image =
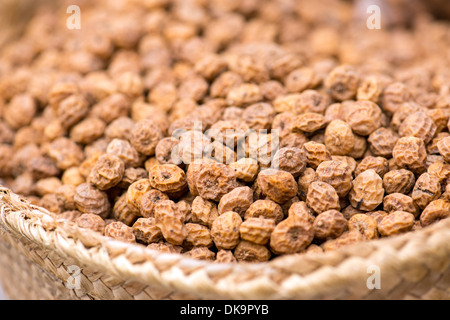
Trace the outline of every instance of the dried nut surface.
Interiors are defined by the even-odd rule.
[[[422,139],[414,137],[404,137],[399,139],[393,151],[393,157],[397,165],[403,168],[413,171],[414,173],[423,171],[424,169],[427,154],[424,142]]]
[[[431,201],[436,200],[441,196],[441,186],[440,182],[438,178],[428,173],[424,173],[417,179],[416,183],[412,192],[412,198],[419,208],[424,209]]]
[[[153,156],[155,153],[156,147],[158,143],[163,137],[163,133],[158,125],[154,121],[147,119],[137,122],[132,132],[132,137],[131,142],[134,148],[140,153],[147,156]]]
[[[397,193],[392,194],[388,195],[384,198],[383,203],[383,210],[389,213],[397,211],[401,211],[408,212],[412,214],[416,217],[418,216],[419,212],[418,208],[414,201],[412,197],[403,194]]]
[[[114,187],[120,183],[123,177],[125,169],[125,166],[122,160],[118,157],[109,154],[105,154],[99,158],[92,170],[88,178],[89,182],[99,189],[104,191],[110,189]]]
[[[184,241],[183,246],[187,248],[202,247],[209,248],[213,246],[213,242],[211,237],[211,233],[209,228],[205,226],[198,224],[192,223],[188,223],[184,226],[186,227],[187,235],[186,239]]]
[[[298,131],[302,132],[311,133],[315,132],[325,127],[326,124],[324,116],[322,114],[309,112],[308,113],[304,113],[298,116],[295,120],[292,125],[292,130],[294,131]]]
[[[392,157],[393,150],[397,142],[400,138],[396,132],[391,129],[387,128],[380,128],[375,131],[368,137],[368,141],[370,145],[370,151],[376,156],[388,158]]]
[[[366,240],[374,239],[379,237],[378,232],[378,224],[376,220],[372,217],[368,215],[364,214],[356,214],[349,219],[348,223],[348,227],[349,231],[355,230],[360,232]]]
[[[323,162],[319,165],[316,171],[317,176],[320,181],[327,183],[333,187],[336,191],[339,197],[342,198],[346,196],[352,187],[352,171],[351,167],[347,165],[347,163],[337,160]]]
[[[270,219],[266,219],[262,217],[257,218],[249,218],[244,221],[240,226],[240,235],[241,239],[257,244],[261,245],[265,245],[269,242],[271,234],[276,226],[274,220]]]
[[[423,211],[420,217],[421,226],[425,227],[437,222],[443,219],[450,217],[450,202],[447,200],[440,199],[433,201],[428,205]]]
[[[289,148],[282,148],[277,151],[272,160],[272,168],[282,170],[290,173],[295,178],[301,175],[306,168],[306,158],[301,149],[293,147]]]
[[[182,254],[193,259],[199,260],[210,261],[214,261],[215,259],[216,254],[212,251],[209,249],[205,247],[196,247]]]
[[[378,230],[380,234],[385,237],[407,232],[410,231],[413,227],[415,219],[413,214],[407,212],[399,211],[391,213],[382,220],[378,225]]]
[[[355,97],[357,92],[360,80],[360,75],[353,67],[349,66],[340,66],[331,71],[331,72],[325,81],[325,86],[329,91],[333,99],[340,101],[349,100]]]
[[[86,183],[83,183],[76,188],[74,198],[75,203],[78,210],[83,213],[87,213],[99,215],[100,217],[105,218],[109,215],[111,209],[107,194],[97,189],[91,185]]]
[[[156,220],[153,218],[140,218],[133,224],[132,229],[134,234],[137,241],[146,244],[155,243],[160,242],[163,238],[161,231],[156,225]]]
[[[135,148],[126,140],[120,139],[113,139],[108,145],[106,151],[108,154],[116,156],[121,159],[124,163],[126,168],[138,166],[140,160],[139,155]]]
[[[136,239],[132,228],[119,221],[118,221],[108,224],[105,228],[105,236],[113,238],[117,240],[126,242],[131,243],[135,243]]]
[[[218,249],[225,249],[230,250],[235,248],[238,244],[240,240],[240,236],[239,229],[242,223],[242,219],[238,213],[234,212],[226,212],[215,219],[212,224],[211,231],[211,236],[215,244]]]
[[[324,144],[314,142],[310,141],[312,142],[308,142],[303,145],[302,150],[306,157],[308,166],[314,169],[316,169],[322,162],[332,160],[330,152],[329,152]]]
[[[168,200],[169,200],[169,198],[166,194],[161,192],[161,191],[155,189],[151,189],[140,196],[140,200],[136,201],[139,207],[140,213],[144,218],[149,218],[154,217],[154,210],[155,206],[159,201]]]
[[[367,170],[371,169],[375,170],[378,175],[382,178],[383,178],[385,174],[389,171],[389,163],[387,159],[382,157],[379,157],[367,156],[357,165],[355,173],[355,177]]]
[[[247,187],[240,187],[236,188],[232,191],[222,197],[219,203],[218,208],[219,215],[227,212],[232,211],[238,213],[242,217],[253,202],[253,192],[250,188],[246,186]]]
[[[374,170],[370,169],[370,170],[365,171],[359,175],[354,179],[352,189],[349,194],[349,198],[351,205],[355,208],[359,210],[368,211],[372,211],[379,205],[383,202],[384,193],[383,182],[380,176]]]
[[[253,202],[250,206],[245,213],[244,218],[246,220],[252,218],[257,218],[261,217],[261,218],[273,220],[277,224],[283,220],[284,216],[283,211],[280,205],[275,202],[271,200],[258,200]]]
[[[428,116],[425,112],[417,112],[410,115],[404,120],[399,129],[399,135],[402,137],[413,136],[422,139],[425,143],[429,143],[433,138],[436,132],[437,128],[432,118]]]
[[[368,136],[376,130],[381,127],[381,120],[382,112],[378,105],[372,102],[368,101],[358,101],[350,104],[345,113],[346,114],[345,119],[351,128],[354,133],[363,136]]]
[[[443,139],[437,144],[438,150],[440,154],[445,160],[445,161],[450,162],[450,137],[447,137]]]
[[[408,170],[402,169],[394,170],[387,172],[383,178],[383,186],[387,194],[398,193],[404,194],[408,194],[413,188],[415,184],[415,178],[414,173]]]
[[[340,236],[346,231],[348,222],[343,215],[343,214],[336,210],[330,210],[320,213],[315,219],[313,225],[315,238],[321,240],[325,240],[334,239]]]
[[[203,198],[208,200],[219,201],[226,194],[230,192],[237,186],[236,181],[236,176],[233,170],[226,165],[214,162],[206,163],[200,168],[198,173],[195,178],[195,186],[198,191],[198,194]]]
[[[293,215],[284,220],[277,225],[271,235],[270,242],[270,247],[273,252],[277,254],[289,254],[298,253],[304,250],[309,245],[310,245],[314,238],[314,229],[312,223],[295,215]]]
[[[140,213],[138,209],[127,201],[127,193],[125,193],[119,197],[114,204],[112,211],[112,218],[125,224],[131,227],[135,221],[140,217]]]
[[[259,170],[259,166],[257,160],[249,158],[242,158],[237,161],[229,164],[228,167],[235,171],[234,172],[236,177],[236,179],[246,182],[253,182],[256,178]]]
[[[93,214],[83,214],[77,218],[75,222],[76,222],[77,226],[84,229],[89,229],[99,233],[103,234],[105,229],[106,225],[104,221],[100,216]]]
[[[143,195],[147,192],[151,190],[151,186],[150,181],[149,179],[142,179],[137,181],[130,185],[126,193],[126,200],[130,206],[135,207],[138,211],[141,207],[141,203]]]
[[[185,226],[183,217],[181,217],[177,207],[173,202],[169,200],[165,200],[158,203],[155,208],[155,216],[156,226],[160,229],[163,236],[166,241],[171,244],[176,245],[182,245],[187,236],[187,231]]]
[[[262,193],[268,197],[272,200],[280,204],[284,203],[296,196],[298,190],[297,183],[292,175],[288,172],[280,170],[270,169],[266,169],[268,170],[261,171],[258,176],[257,181],[258,186],[261,188]]]
[[[340,210],[339,197],[336,191],[330,184],[321,181],[311,182],[306,199],[306,204],[318,214],[330,210]]]
[[[238,262],[244,262],[253,263],[264,262],[269,260],[271,256],[269,249],[265,246],[253,243],[248,241],[242,240],[236,247],[234,251],[234,256]]]
[[[187,187],[186,174],[182,169],[175,165],[169,164],[164,165],[159,165],[153,166],[150,170],[149,175],[150,185],[154,188],[171,196],[178,196],[182,194],[186,191]]]
[[[354,149],[356,141],[355,137],[349,124],[341,120],[332,120],[328,125],[325,131],[325,145],[329,152],[333,155],[339,155],[343,156],[348,154]]]
[[[217,207],[215,203],[211,201],[205,199],[197,195],[193,201],[191,207],[192,215],[192,219],[191,217],[192,222],[201,224],[206,226],[211,227],[213,222],[219,215]]]

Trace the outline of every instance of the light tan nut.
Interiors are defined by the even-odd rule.
[[[139,165],[140,159],[138,152],[136,150],[128,141],[120,139],[114,139],[108,144],[106,152],[111,155],[119,157],[124,163],[126,168],[132,167],[136,167]]]
[[[294,215],[301,218],[313,223],[315,219],[315,215],[313,210],[307,206],[306,202],[302,201],[298,201],[291,204],[288,209],[287,212],[286,216],[288,217]]]
[[[240,187],[236,188],[227,194],[222,197],[219,203],[218,207],[219,215],[229,211],[233,211],[237,213],[242,217],[253,202],[253,192],[250,188],[246,186],[247,187]]]
[[[391,129],[387,128],[380,128],[375,131],[368,137],[368,141],[370,145],[370,151],[376,156],[388,158],[392,157],[392,153],[394,148],[396,144],[399,139],[399,137],[396,132]]]
[[[246,84],[241,84],[235,87],[230,89],[226,97],[229,105],[234,105],[238,107],[243,107],[262,101],[263,97],[259,86],[255,84],[245,83]]]
[[[182,169],[175,165],[169,164],[164,165],[154,166],[150,169],[149,176],[150,183],[152,187],[165,193],[170,196],[175,197],[179,197],[187,191],[187,184],[185,172]]]
[[[437,145],[439,152],[446,162],[450,162],[450,137],[445,137],[447,138],[442,139]]]
[[[214,261],[215,259],[216,254],[212,251],[209,249],[205,247],[196,247],[182,254],[193,259],[207,261]]]
[[[237,179],[246,182],[252,182],[255,180],[258,173],[259,167],[258,163],[255,159],[247,158],[241,158],[241,159],[228,165],[235,173]]]
[[[270,169],[266,169],[268,170],[261,171],[258,176],[257,181],[258,186],[260,187],[263,194],[267,196],[272,200],[276,202],[281,204],[286,202],[292,198],[296,196],[298,189],[297,183],[292,175],[288,172],[280,170]]]
[[[163,236],[166,241],[174,245],[182,245],[187,236],[187,231],[184,222],[185,218],[179,210],[175,203],[169,200],[159,201],[155,206],[154,213],[156,225],[161,231]]]
[[[450,165],[440,161],[437,161],[429,166],[426,172],[438,178],[441,183],[446,180],[450,177]]]
[[[341,120],[332,120],[328,125],[325,131],[325,145],[329,152],[334,155],[345,155],[349,153],[354,149],[355,145],[355,136],[352,131],[351,127],[345,122]]]
[[[64,209],[67,211],[71,211],[76,210],[76,205],[74,200],[76,187],[72,185],[64,185],[63,183],[63,185],[55,190],[55,194],[60,201],[64,205]]]
[[[292,132],[292,127],[295,120],[295,116],[293,113],[289,112],[281,112],[283,113],[278,113],[274,118],[272,124],[272,130],[277,130],[278,134],[280,138],[283,138]]]
[[[321,240],[325,240],[334,239],[342,235],[346,231],[348,222],[343,215],[339,211],[335,210],[330,210],[320,213],[315,219],[313,225],[315,238]]]
[[[245,220],[252,218],[261,218],[273,220],[277,224],[284,219],[284,215],[281,206],[273,201],[269,200],[258,200],[253,202],[247,210],[244,217]]]
[[[345,66],[340,66],[333,69],[326,79],[325,82],[325,87],[329,92],[333,99],[340,101],[349,100],[355,97],[357,92],[360,81],[360,77],[359,72],[352,67],[343,65]]]
[[[442,199],[437,200],[433,201],[427,205],[427,206],[423,211],[420,217],[421,226],[425,227],[444,219],[450,218],[450,202]]]
[[[399,135],[402,137],[413,136],[422,139],[425,143],[429,143],[433,138],[436,132],[437,128],[432,118],[428,116],[425,112],[417,112],[410,115],[404,120],[399,129]]]
[[[346,155],[355,159],[360,159],[364,157],[366,155],[367,151],[367,141],[364,137],[356,135],[355,136],[355,144],[353,150],[349,153]]]
[[[395,170],[387,172],[383,178],[383,186],[387,194],[397,193],[408,194],[413,188],[415,184],[415,176],[411,171],[403,169]]]
[[[192,214],[192,219],[191,217],[192,222],[201,224],[205,226],[211,227],[214,221],[219,215],[218,210],[216,204],[201,197],[197,196],[193,201],[191,206]]]
[[[135,243],[136,239],[133,232],[133,229],[122,222],[117,221],[109,224],[105,227],[105,236],[110,237],[117,240],[130,243]]]
[[[105,154],[99,158],[92,170],[87,180],[100,190],[104,191],[110,189],[114,187],[120,183],[123,177],[125,169],[125,166],[122,160],[118,157],[109,154]]]
[[[138,209],[134,206],[128,203],[127,198],[127,193],[125,193],[119,197],[114,204],[112,211],[112,217],[117,220],[131,227],[135,221],[140,217],[140,213]]]
[[[157,251],[162,253],[175,254],[181,254],[183,248],[181,246],[177,246],[166,242],[161,242],[157,243],[152,243],[147,246],[148,249]]]
[[[137,241],[147,244],[160,242],[163,238],[161,231],[156,225],[156,220],[153,218],[140,218],[133,224],[132,229]]]
[[[436,177],[427,173],[423,173],[417,180],[412,193],[412,197],[417,206],[421,209],[423,209],[431,202],[438,199],[441,195],[442,190],[441,189],[441,185],[439,179]]]
[[[147,119],[137,122],[132,132],[132,136],[131,143],[134,148],[140,153],[147,156],[153,156],[155,153],[156,147],[159,141],[164,137],[160,127],[154,121]]]
[[[416,217],[420,214],[417,206],[414,201],[411,197],[406,195],[397,193],[393,193],[385,197],[383,201],[383,210],[389,213],[397,211],[401,211],[408,212],[412,214]]]
[[[379,237],[377,227],[378,225],[375,219],[365,214],[356,214],[349,219],[348,224],[349,231],[355,230],[361,233],[365,239],[369,240],[374,239]]]
[[[136,201],[139,207],[140,213],[144,218],[149,218],[154,217],[154,210],[155,206],[159,201],[168,200],[169,200],[169,197],[165,194],[158,190],[154,189],[153,189],[146,192],[141,195],[140,200]]]
[[[315,170],[311,168],[306,168],[302,175],[299,177],[298,184],[298,195],[301,200],[306,201],[306,199],[310,185],[314,182],[319,180],[319,178]]]
[[[233,170],[226,165],[214,162],[204,163],[200,168],[198,175],[194,176],[195,186],[200,196],[205,199],[218,202],[226,194],[233,190],[237,185],[236,180],[236,176]]]
[[[240,240],[239,228],[242,223],[242,220],[239,214],[234,212],[226,212],[215,219],[212,225],[211,230],[211,236],[215,244],[218,249],[225,249],[230,250],[235,248],[238,244]]]
[[[223,250],[219,250],[216,255],[216,263],[236,263],[237,261],[233,254],[233,252],[229,250],[225,250],[221,249]]]
[[[62,170],[68,169],[68,168],[80,165],[84,158],[82,150],[77,144],[68,138],[63,137],[55,140],[50,144],[46,150],[47,155],[55,161],[58,167]]]
[[[272,161],[272,167],[276,169],[282,170],[288,172],[292,174],[294,178],[300,176],[306,168],[306,158],[301,149],[297,148],[280,148],[276,153]]]
[[[321,245],[321,246],[325,252],[334,251],[346,246],[357,243],[362,242],[366,240],[363,235],[359,231],[355,230],[351,230],[353,231],[348,231],[343,233],[341,236],[336,239],[332,239],[327,241]]]
[[[381,127],[381,120],[382,112],[378,105],[372,102],[368,101],[358,101],[350,104],[346,110],[345,115],[345,119],[351,128],[354,133],[363,136],[368,136],[376,130]]]
[[[370,212],[366,213],[366,215],[372,217],[377,223],[378,225],[388,214],[388,213],[384,211],[372,211],[374,212]]]
[[[151,187],[150,180],[148,179],[142,179],[137,181],[130,185],[126,193],[126,200],[130,206],[135,207],[138,211],[141,207],[141,202],[143,195],[152,189]]]
[[[439,154],[438,143],[442,140],[450,136],[450,133],[446,132],[441,132],[437,134],[436,134],[434,138],[432,140],[427,146],[427,152],[431,155],[435,154]]]
[[[297,131],[311,133],[315,132],[324,128],[326,124],[324,116],[322,114],[309,112],[308,113],[304,113],[296,117],[295,120],[292,125],[292,129],[293,131]]]
[[[257,130],[271,129],[272,123],[274,118],[276,114],[273,108],[270,104],[266,103],[258,103],[250,106],[246,108],[242,115],[241,121],[245,121],[249,128]]]
[[[200,247],[204,247],[209,248],[213,246],[213,242],[211,237],[211,233],[208,227],[198,224],[192,223],[188,223],[185,225],[187,232],[187,236],[183,243],[183,247],[188,248]]]
[[[234,251],[234,256],[238,262],[244,262],[253,263],[264,262],[269,260],[271,256],[270,252],[265,246],[256,244],[248,241],[242,240],[236,247]]]
[[[422,139],[414,137],[404,137],[399,139],[393,151],[393,157],[396,163],[401,167],[412,171],[415,173],[419,173],[424,171],[426,158],[427,156],[425,145]]]
[[[301,149],[305,143],[309,142],[308,141],[307,137],[302,133],[298,132],[293,132],[281,137],[280,142],[280,147],[283,148],[287,148],[292,147],[299,148]]]
[[[388,237],[386,236],[391,236],[407,232],[412,230],[414,223],[415,219],[413,214],[407,212],[399,211],[391,213],[381,221],[378,225],[378,230],[381,236]]]
[[[375,103],[379,102],[381,95],[383,91],[383,85],[382,81],[376,76],[369,76],[362,80],[359,85],[357,92],[357,100],[361,101],[364,100],[371,101]]]
[[[317,176],[320,181],[330,184],[336,191],[339,197],[342,198],[346,196],[352,187],[352,171],[351,167],[347,165],[347,163],[336,160],[322,162],[319,166],[316,171]]]
[[[355,176],[357,176],[367,170],[371,169],[375,170],[378,175],[382,178],[383,178],[386,173],[389,172],[389,163],[387,159],[382,157],[377,157],[370,156],[366,157],[358,164],[355,172]]]
[[[314,237],[314,229],[311,222],[295,215],[292,215],[278,224],[272,233],[270,241],[270,249],[276,254],[289,254],[298,253],[304,250],[308,246],[310,245]]]
[[[257,218],[248,218],[241,224],[239,229],[240,233],[241,239],[257,244],[261,245],[265,245],[269,242],[271,234],[276,226],[274,220],[270,219],[266,219],[262,217]]]
[[[310,184],[306,200],[307,205],[312,209],[318,214],[330,210],[340,210],[339,197],[336,191],[330,184],[321,181],[317,181]]]
[[[355,208],[359,210],[368,211],[372,211],[379,205],[383,202],[384,193],[383,182],[380,176],[374,170],[370,169],[370,170],[365,171],[359,175],[354,179],[352,189],[349,194],[349,198],[351,205]]]
[[[108,198],[107,194],[101,191],[89,184],[83,183],[76,188],[74,198],[75,203],[78,210],[83,213],[87,213],[96,214],[103,218],[105,218],[109,215],[111,207]]]
[[[383,109],[388,112],[392,114],[398,110],[399,106],[406,102],[408,102],[411,98],[411,94],[409,90],[405,84],[398,82],[394,82],[386,87],[384,91],[383,90],[382,101]]]
[[[71,129],[70,134],[70,138],[77,143],[83,144],[85,145],[89,144],[102,137],[104,133],[105,127],[105,123],[101,120],[97,118],[87,118],[76,125]]]
[[[308,142],[303,145],[302,150],[306,157],[308,166],[309,166],[314,169],[316,169],[322,162],[332,160],[330,152],[327,149],[325,145],[310,141],[312,142]]]

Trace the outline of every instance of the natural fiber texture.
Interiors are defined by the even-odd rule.
[[[450,299],[450,218],[419,231],[392,238],[360,243],[336,251],[320,254],[285,256],[263,264],[217,264],[189,259],[180,255],[162,254],[139,245],[125,244],[79,228],[68,222],[57,223],[53,215],[43,209],[27,204],[9,190],[0,188],[0,280],[11,299],[411,299]],[[367,288],[367,280],[371,275],[369,267],[375,265],[381,272],[381,290],[371,290]],[[81,288],[73,291],[65,286],[73,273],[74,266],[81,269]]]

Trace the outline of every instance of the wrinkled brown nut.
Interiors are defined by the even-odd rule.
[[[347,108],[345,114],[345,119],[351,128],[354,133],[363,136],[368,136],[371,134],[381,126],[381,120],[382,112],[380,108],[375,103],[368,101],[359,101],[351,104]]]
[[[282,208],[278,204],[273,201],[269,200],[258,200],[252,203],[245,213],[244,219],[246,220],[252,218],[258,218],[260,217],[266,219],[271,219],[277,224],[283,220],[284,216]]]
[[[354,149],[355,145],[355,137],[349,125],[345,122],[341,120],[332,120],[328,125],[325,131],[325,139],[324,141],[327,149],[331,154],[336,155],[345,155],[349,153]]]
[[[64,210],[64,206],[63,205],[60,201],[55,194],[51,193],[47,193],[49,194],[41,195],[41,197],[37,199],[38,201],[37,205],[51,212],[56,214],[60,214]]]
[[[100,217],[98,215],[92,214],[82,214],[81,216],[77,218],[75,222],[76,222],[77,226],[84,229],[89,229],[99,233],[104,234],[105,229],[106,225],[104,220]]]
[[[389,164],[387,159],[382,157],[377,157],[370,156],[366,157],[358,164],[355,172],[355,176],[357,176],[367,170],[371,169],[375,170],[378,175],[382,178],[383,178],[385,174],[389,171]]]
[[[246,84],[241,84],[235,87],[230,89],[226,97],[226,99],[229,105],[234,105],[238,107],[243,107],[262,101],[263,97],[260,89],[258,85],[249,83],[244,83]]]
[[[420,217],[421,226],[425,227],[444,219],[450,218],[450,202],[442,199],[437,200],[433,201],[427,205],[427,206],[423,211]]]
[[[243,113],[241,119],[246,122],[249,128],[256,130],[270,129],[272,125],[273,120],[276,114],[273,108],[270,104],[266,103],[257,103],[246,108]]]
[[[299,148],[301,149],[305,143],[309,142],[308,141],[307,137],[302,133],[298,132],[293,132],[288,134],[280,139],[280,147],[283,148],[288,148],[292,147]]]
[[[268,101],[272,101],[279,97],[280,96],[285,95],[289,92],[288,91],[281,83],[277,81],[272,80],[270,81],[264,82],[260,84],[260,89],[264,99]]]
[[[442,140],[450,136],[450,133],[446,132],[441,132],[437,134],[436,135],[432,140],[427,146],[427,152],[431,155],[435,154],[439,154],[438,143]]]
[[[129,99],[124,95],[120,93],[114,93],[102,99],[96,104],[92,108],[90,113],[91,115],[100,119],[109,124],[115,120],[127,116],[131,105]]]
[[[234,251],[234,256],[238,262],[246,262],[253,263],[264,262],[269,260],[271,256],[270,252],[265,246],[256,244],[248,241],[242,240],[236,247]]]
[[[154,214],[157,227],[161,230],[163,236],[166,241],[174,245],[182,245],[187,236],[187,231],[184,222],[185,217],[181,217],[181,215],[176,204],[169,200],[165,200],[157,203],[154,210]]]
[[[201,165],[197,174],[194,174],[195,187],[202,198],[218,202],[223,196],[231,191],[237,186],[236,177],[233,170],[226,165],[214,162],[209,162]]]
[[[237,261],[233,254],[233,252],[229,250],[225,250],[221,249],[223,250],[219,250],[216,255],[216,263],[236,263]]]
[[[107,194],[97,189],[91,185],[86,183],[83,183],[76,188],[75,193],[74,199],[76,206],[79,211],[83,213],[87,213],[96,214],[105,219],[109,214],[111,209]]]
[[[397,193],[393,193],[385,197],[383,201],[383,210],[389,213],[397,211],[401,211],[408,212],[412,214],[416,217],[420,214],[417,206],[412,198],[406,195]]]
[[[319,166],[316,171],[317,176],[320,181],[327,183],[333,187],[336,191],[339,197],[342,198],[346,196],[352,187],[352,169],[344,162],[336,160],[322,162]]]
[[[314,69],[306,67],[294,70],[290,73],[286,77],[284,82],[287,89],[290,93],[302,92],[302,91],[316,87],[318,81]]]
[[[99,158],[92,170],[88,178],[89,182],[91,183],[100,190],[104,191],[112,188],[119,184],[123,177],[125,169],[125,165],[121,159],[115,156],[109,154],[105,154]]]
[[[391,236],[407,232],[411,230],[414,224],[415,219],[413,214],[407,212],[399,211],[391,213],[381,221],[378,225],[378,230],[381,236]]]
[[[37,195],[42,196],[46,195],[47,194],[54,194],[58,188],[60,188],[62,185],[61,181],[58,178],[54,177],[49,177],[51,178],[47,178],[41,179],[35,183],[34,187],[34,191]]]
[[[349,153],[346,155],[355,159],[360,159],[364,157],[366,155],[367,151],[367,141],[364,137],[356,135],[355,136],[355,144],[353,150]]]
[[[198,223],[207,227],[211,227],[215,219],[219,216],[218,211],[216,204],[201,197],[197,196],[193,201],[191,207],[192,215],[191,219],[193,223]]]
[[[124,163],[126,168],[138,166],[140,160],[138,152],[136,150],[128,141],[120,139],[113,139],[108,145],[106,151],[109,154],[117,157],[121,159]]]
[[[212,84],[210,88],[210,93],[212,97],[219,98],[226,98],[231,90],[243,84],[243,80],[239,74],[232,72],[226,72],[217,77],[216,80]]]
[[[218,207],[219,215],[229,211],[233,211],[239,214],[242,218],[246,211],[250,206],[253,202],[253,191],[248,187],[240,187],[233,190],[227,194],[222,197],[219,203]]]
[[[310,185],[314,182],[319,180],[319,178],[315,170],[311,168],[306,168],[302,175],[299,177],[298,184],[298,195],[301,200],[306,201],[306,199]]]
[[[282,170],[290,173],[295,178],[301,175],[306,168],[306,158],[301,149],[297,148],[280,148],[277,152],[272,160],[272,168]]]
[[[137,122],[132,132],[132,136],[131,143],[136,150],[140,153],[147,156],[153,156],[155,153],[156,147],[159,141],[163,138],[163,134],[160,128],[154,121],[147,119]]]
[[[393,151],[393,157],[398,165],[403,168],[410,170],[414,172],[420,172],[424,170],[425,163],[427,154],[426,152],[425,145],[422,139],[414,137],[406,137],[399,139]]]
[[[379,102],[379,99],[383,91],[383,85],[382,80],[375,76],[371,76],[367,77],[361,81],[357,91],[357,100],[362,101],[362,100],[366,100],[371,101],[375,103]]]
[[[35,157],[30,160],[29,165],[29,170],[32,175],[35,179],[39,179],[48,178],[54,176],[58,176],[60,173],[60,171],[55,162],[55,161],[47,157],[41,156],[39,157]]]
[[[172,137],[168,137],[159,141],[156,147],[155,152],[156,159],[162,164],[171,164],[180,165],[181,163],[180,159],[176,155],[178,151],[177,147],[180,141]]]
[[[439,152],[445,160],[445,161],[450,162],[450,137],[445,137],[447,138],[442,139],[437,145]]]
[[[166,242],[160,242],[158,243],[152,243],[147,246],[148,249],[158,251],[162,253],[175,254],[179,254],[181,253],[183,248],[181,246],[177,246]]]
[[[62,101],[56,111],[57,117],[62,126],[67,129],[73,126],[82,120],[86,116],[89,111],[89,104],[87,100],[83,95],[79,94],[75,94],[68,97]]]
[[[354,230],[346,232],[336,239],[332,239],[327,241],[321,245],[321,246],[325,252],[333,251],[346,246],[356,243],[361,242],[366,240],[360,231]]]
[[[76,210],[76,207],[74,199],[76,187],[71,185],[63,185],[61,186],[55,190],[55,194],[61,203],[63,203],[64,209],[67,211],[71,211]]]
[[[118,222],[113,222],[107,225],[105,229],[105,236],[113,238],[113,239],[125,242],[131,243],[135,243],[136,241],[132,228],[128,226],[127,225],[117,221]]]
[[[450,165],[443,162],[437,161],[429,166],[427,170],[427,172],[431,175],[436,177],[441,183],[450,177]]]
[[[325,86],[329,92],[333,99],[340,101],[349,100],[355,97],[357,92],[360,80],[360,75],[353,67],[349,66],[339,66],[333,70],[328,76],[325,82]]]
[[[255,180],[258,173],[259,167],[258,163],[256,160],[249,158],[241,158],[241,159],[228,165],[230,169],[234,170],[237,179],[246,182],[252,182]]]
[[[4,109],[3,114],[3,118],[6,122],[11,128],[16,130],[23,127],[29,125],[32,121],[37,111],[37,107],[36,103],[33,98],[28,94],[19,94],[21,95],[16,95]]]
[[[383,109],[389,113],[393,113],[397,111],[400,105],[401,105],[405,102],[408,102],[411,98],[411,94],[407,86],[402,83],[398,82],[394,82],[385,88],[383,92],[382,101]]]
[[[209,249],[205,247],[196,247],[182,254],[193,259],[199,260],[210,261],[214,261],[215,259],[216,254]]]
[[[178,197],[182,195],[187,189],[187,184],[185,172],[176,165],[167,164],[165,165],[153,166],[149,173],[149,177],[150,183],[152,187],[161,191],[172,197]]]
[[[398,193],[407,194],[411,191],[415,184],[415,178],[414,174],[410,171],[403,169],[398,170],[393,170],[385,174],[383,178],[383,186],[387,194]]]
[[[272,130],[277,130],[278,134],[280,138],[283,138],[292,132],[292,126],[295,120],[295,116],[293,113],[289,112],[281,112],[283,113],[278,113],[274,118],[272,124]]]
[[[119,197],[114,204],[112,211],[112,217],[117,220],[131,227],[135,221],[140,217],[140,213],[138,209],[127,201],[127,193],[125,193]]]
[[[267,196],[272,200],[276,202],[281,204],[286,202],[292,198],[296,196],[298,190],[297,184],[293,176],[289,173],[285,171],[278,170],[272,169],[268,169],[260,172],[256,182],[261,189],[262,193]]]
[[[118,186],[120,188],[126,189],[132,184],[140,180],[145,179],[148,175],[147,171],[143,168],[128,168],[126,169],[125,169],[123,177],[121,181]]]
[[[313,223],[315,219],[314,211],[310,208],[307,206],[306,202],[302,201],[298,201],[290,205],[288,210],[287,211],[287,215],[288,217],[294,215]]]
[[[326,124],[324,116],[322,114],[316,113],[307,112],[300,115],[295,118],[295,120],[292,125],[292,129],[294,132],[297,131],[311,133],[315,132],[324,128]]]
[[[132,229],[134,234],[137,241],[147,244],[160,242],[163,238],[161,231],[156,225],[156,220],[153,218],[140,218],[133,224]]]
[[[304,250],[309,245],[310,245],[314,237],[314,229],[311,222],[295,215],[292,215],[278,224],[272,233],[270,241],[270,249],[276,254],[287,254],[298,253]]]
[[[133,127],[134,129],[135,122],[133,119],[126,117],[120,117],[111,122],[106,128],[104,132],[105,137],[110,141],[115,139],[126,140],[131,140]]]
[[[368,211],[372,211],[379,205],[383,202],[384,193],[383,182],[380,176],[373,170],[371,169],[364,172],[357,176],[353,182],[353,187],[349,194],[349,198],[351,205],[355,208],[359,210]]]
[[[388,214],[388,213],[384,211],[372,211],[374,212],[370,212],[366,213],[366,215],[372,217],[377,223],[378,225]]]
[[[302,148],[302,152],[305,154],[307,161],[308,166],[309,166],[314,169],[316,169],[322,162],[332,160],[330,152],[327,149],[325,145],[311,141],[304,144]]]
[[[399,129],[399,135],[402,137],[413,136],[422,139],[425,143],[429,143],[433,138],[436,132],[437,128],[432,118],[428,116],[425,112],[417,112],[410,115],[404,120]]]
[[[143,195],[152,189],[151,187],[150,180],[148,179],[142,179],[137,181],[130,185],[126,193],[126,200],[130,206],[135,207],[138,211],[141,207],[142,199]]]
[[[68,168],[80,165],[84,158],[82,150],[76,143],[72,141],[67,138],[62,137],[55,140],[50,144],[46,150],[47,155],[56,162],[57,166],[62,170],[68,169]]]
[[[97,118],[87,118],[76,125],[71,129],[70,134],[70,138],[77,143],[86,145],[91,143],[98,139],[103,135],[105,128],[105,123],[101,120]]]
[[[343,215],[339,211],[335,210],[330,210],[320,213],[315,219],[313,225],[315,238],[321,240],[325,240],[334,239],[342,235],[346,231],[348,222]]]
[[[349,219],[348,224],[349,231],[355,230],[359,232],[363,235],[365,239],[371,240],[379,237],[377,227],[378,225],[375,219],[365,214],[356,214]]]
[[[397,133],[390,129],[386,128],[380,128],[375,131],[368,137],[368,141],[370,145],[370,149],[372,153],[376,156],[388,158],[392,157],[392,153],[394,148],[396,144],[399,139]]]
[[[169,200],[169,197],[165,194],[158,190],[154,189],[152,189],[142,194],[140,198],[137,203],[139,206],[140,214],[145,218],[150,218],[154,216],[154,208],[156,204],[160,201],[167,200]]]
[[[240,240],[239,228],[242,223],[240,215],[234,212],[226,212],[215,219],[211,227],[211,236],[215,244],[218,249],[225,249],[230,250],[235,248],[238,244]]]
[[[257,218],[248,218],[241,224],[239,229],[240,233],[241,239],[257,244],[261,245],[265,245],[269,242],[271,234],[276,226],[274,220],[270,219],[266,219],[262,217]]]
[[[340,211],[339,197],[336,191],[330,184],[321,181],[317,181],[310,184],[306,200],[307,205],[317,213],[319,214],[326,211],[335,209]]]
[[[187,223],[185,226],[187,231],[187,236],[183,243],[183,247],[190,249],[196,247],[204,247],[209,248],[213,246],[213,243],[210,230],[205,226],[198,224],[191,223]]]
[[[436,177],[427,173],[423,173],[417,180],[412,193],[412,197],[414,201],[419,208],[423,209],[431,202],[438,199],[441,195],[441,185],[439,179]]]

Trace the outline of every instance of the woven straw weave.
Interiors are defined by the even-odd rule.
[[[0,279],[10,299],[256,299],[450,299],[450,218],[423,230],[391,238],[355,244],[336,251],[320,254],[286,256],[262,264],[219,264],[189,259],[180,255],[162,254],[139,245],[125,244],[76,227],[69,222],[57,222],[52,215],[45,210],[28,204],[6,189],[0,188]],[[368,290],[367,279],[372,275],[370,266],[377,266],[381,273],[381,289]],[[76,289],[67,288],[73,274],[74,265],[79,271],[79,285]]]

